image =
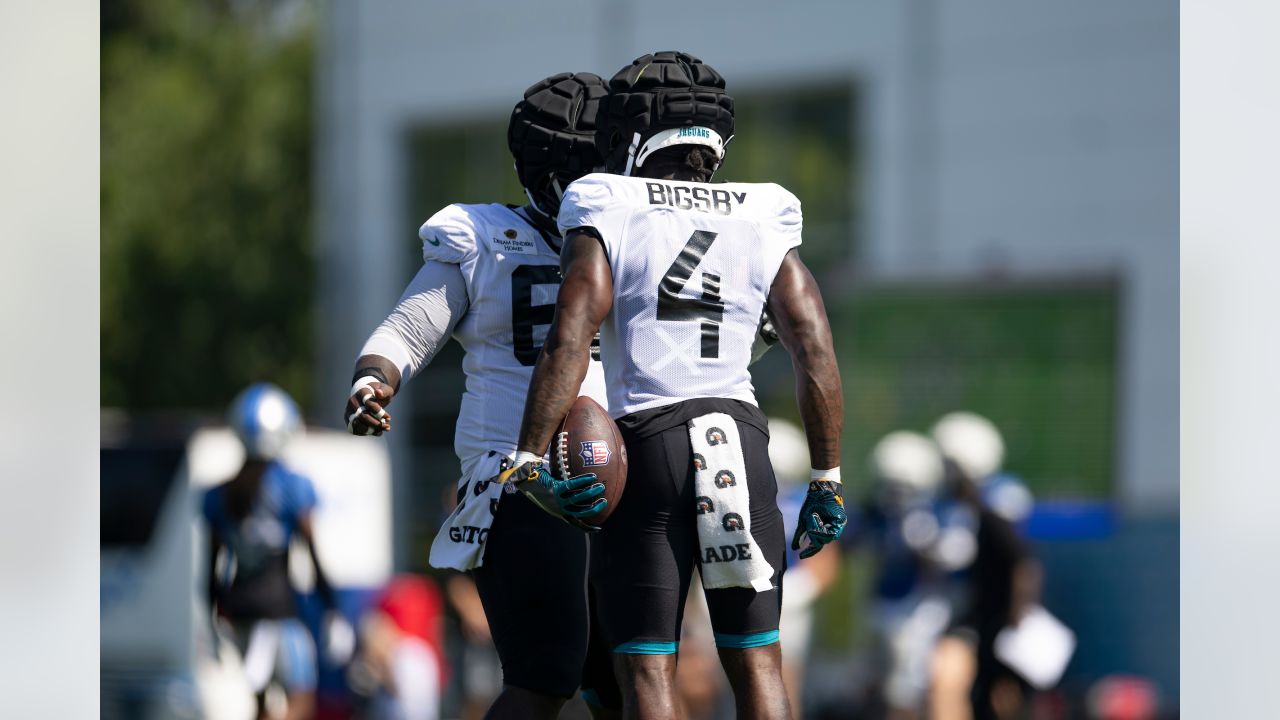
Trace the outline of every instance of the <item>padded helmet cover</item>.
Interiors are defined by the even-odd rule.
[[[727,143],[734,130],[734,99],[725,92],[725,79],[713,68],[692,55],[682,52],[664,51],[639,57],[609,80],[609,95],[597,123],[597,143],[609,172],[622,173],[627,163],[627,153],[636,133],[640,133],[640,145],[660,131],[680,127],[699,126],[711,128]]]
[[[598,109],[607,92],[603,79],[591,73],[561,73],[547,78],[529,87],[513,110],[508,126],[508,146],[514,158],[518,178],[539,210],[553,218],[558,211],[560,196],[568,184],[599,167],[602,161],[594,142]]]

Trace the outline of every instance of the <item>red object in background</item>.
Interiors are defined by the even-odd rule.
[[[1097,681],[1089,690],[1087,702],[1089,717],[1098,720],[1151,720],[1156,717],[1158,706],[1158,697],[1153,683],[1148,679],[1134,676],[1112,675]]]
[[[443,637],[443,599],[440,591],[433,581],[425,577],[407,573],[394,576],[377,596],[366,613],[379,612],[385,615],[402,635],[415,637],[426,643],[435,654],[439,670],[440,688],[446,687],[450,675],[445,660]],[[350,690],[343,686],[343,690],[321,689],[318,693],[315,720],[351,720],[357,717]]]
[[[379,596],[373,607],[387,615],[402,633],[421,639],[431,647],[440,663],[442,683],[447,681],[443,660],[445,653],[443,638],[443,598],[437,586],[428,578],[412,574],[398,574],[390,581]]]

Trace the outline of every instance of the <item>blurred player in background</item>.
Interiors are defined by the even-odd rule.
[[[918,433],[897,430],[884,436],[874,447],[868,462],[874,489],[873,501],[864,511],[856,537],[870,544],[877,559],[872,604],[872,625],[876,640],[877,687],[888,717],[894,720],[919,719],[929,682],[929,664],[936,641],[948,625],[952,609],[947,594],[946,571],[972,561],[973,535],[966,526],[958,538],[944,523],[937,504],[944,477],[944,461],[932,441]],[[947,548],[958,543],[962,557],[954,558],[956,551]]]
[[[305,542],[314,571],[315,587],[328,612],[326,620],[325,645],[332,658],[341,661],[351,654],[353,631],[337,612],[331,586],[316,553],[311,519],[317,496],[309,479],[289,469],[279,460],[287,443],[303,426],[294,400],[276,386],[262,382],[243,391],[233,403],[227,420],[245,448],[246,460],[233,479],[206,492],[201,509],[210,531],[208,594],[216,618],[224,619],[234,643],[243,656],[244,668],[257,699],[260,718],[308,718],[314,716],[317,669],[316,648],[310,633],[298,617],[297,598],[289,576],[289,547],[295,536]],[[282,704],[271,690],[282,685],[285,696]]]
[[[784,577],[786,591],[783,595],[779,630],[782,655],[782,670],[793,714],[803,715],[803,691],[814,617],[814,604],[834,584],[840,572],[841,558],[839,545],[832,544],[826,551],[801,560],[797,550],[789,549]],[[788,420],[769,417],[769,456],[778,481],[778,503],[783,517],[786,537],[794,536],[808,489],[810,463],[807,443],[803,430]]]
[[[995,656],[995,639],[1003,628],[1015,625],[1038,600],[1041,584],[1041,569],[1009,519],[983,502],[983,488],[1000,468],[1004,457],[1004,441],[991,421],[972,413],[956,412],[939,419],[931,433],[946,461],[949,490],[977,519],[975,556],[966,582],[968,591],[957,619],[936,649],[933,662],[933,684],[930,701],[931,717],[940,720],[969,717],[984,720],[1019,717],[1029,685]],[[1015,512],[1018,507],[1029,507],[1029,492],[1024,503],[1002,501],[1006,513]]]
[[[361,651],[350,671],[351,685],[370,699],[367,715],[371,720],[436,720],[440,715],[440,701],[446,675],[442,632],[443,602],[439,589],[427,578],[410,574],[402,574],[392,578],[360,621]]]
[[[581,684],[592,699],[617,695],[594,686],[613,684],[608,672],[598,682],[582,679],[588,645],[587,538],[581,531],[547,514],[527,498],[493,482],[515,449],[519,417],[511,408],[523,407],[532,370],[554,310],[561,242],[555,219],[566,186],[601,163],[593,141],[596,106],[606,92],[602,79],[586,72],[548,77],[529,88],[510,116],[508,143],[529,202],[520,208],[498,204],[450,205],[434,215],[420,228],[424,263],[388,317],[371,335],[358,358],[344,418],[353,434],[377,434],[392,429],[386,408],[401,385],[428,364],[452,334],[465,350],[466,389],[456,429],[455,448],[464,472],[457,489],[458,503],[432,545],[431,565],[472,572],[502,665],[504,687],[486,716],[496,718],[553,718]],[[591,348],[583,346],[581,359],[590,369],[570,390],[605,403],[601,365],[590,360]],[[592,475],[581,484],[561,491],[552,501],[572,504],[591,492]]]
[[[481,597],[471,574],[449,570],[444,581],[446,596],[453,614],[451,657],[456,674],[460,706],[458,711],[462,720],[478,720],[483,717],[503,689],[501,660],[495,647]]]
[[[786,545],[774,474],[768,460],[768,422],[756,403],[747,365],[765,307],[796,366],[797,394],[812,457],[811,482],[793,543],[806,558],[839,537],[846,520],[839,481],[839,443],[843,411],[840,381],[827,318],[816,283],[795,252],[801,238],[800,201],[775,184],[708,184],[733,133],[733,103],[718,72],[686,53],[664,52],[639,58],[612,77],[607,109],[597,124],[607,169],[620,175],[590,174],[567,189],[558,220],[565,233],[564,274],[554,321],[539,360],[524,407],[516,465],[502,477],[523,487],[542,484],[549,475],[541,458],[589,368],[585,352],[599,328],[612,416],[618,421],[630,460],[625,498],[592,543],[592,582],[599,600],[599,620],[613,650],[627,717],[676,717],[675,667],[683,606],[695,564],[699,567],[719,651],[741,718],[789,718],[778,634]]]

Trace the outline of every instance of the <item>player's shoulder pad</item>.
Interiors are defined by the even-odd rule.
[[[796,245],[800,244],[803,222],[801,203],[797,197],[783,186],[773,183],[768,184],[773,200],[774,224],[778,232]]]
[[[423,259],[459,264],[477,255],[478,237],[482,234],[485,223],[482,205],[453,204],[445,207],[436,213],[420,227],[419,236],[423,244]]]
[[[598,215],[606,209],[615,194],[614,184],[621,177],[604,173],[591,173],[573,182],[567,187],[563,196],[557,221],[562,233],[577,227],[593,225],[598,221]]]

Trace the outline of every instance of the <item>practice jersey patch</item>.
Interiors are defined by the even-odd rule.
[[[490,237],[491,246],[498,251],[510,254],[537,254],[537,249],[534,238],[530,235],[524,234],[513,228],[509,228],[500,233],[495,234]]]

